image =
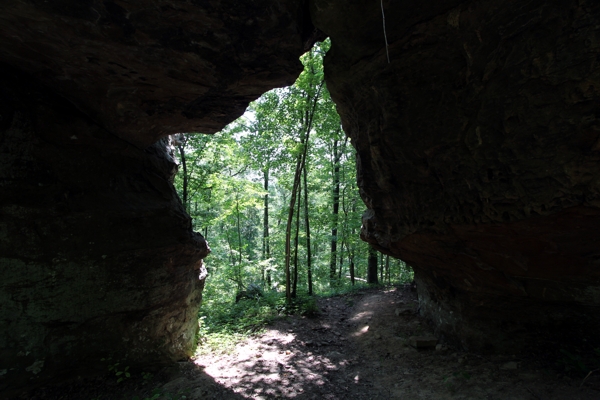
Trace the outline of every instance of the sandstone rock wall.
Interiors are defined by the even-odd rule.
[[[309,17],[305,1],[283,1],[261,0],[249,2],[233,0],[172,1],[166,0],[111,1],[97,0],[24,1],[7,0],[0,3],[0,60],[29,73],[69,100],[104,128],[141,147],[149,145],[165,135],[182,132],[214,133],[242,114],[248,103],[272,88],[292,84],[302,69],[298,57],[312,45],[316,34]]]
[[[232,0],[185,1],[143,0],[133,2],[94,0],[6,0],[0,6],[0,397],[15,388],[31,388],[38,384],[107,369],[99,360],[105,356],[129,365],[163,363],[189,356],[193,350],[205,270],[201,260],[210,252],[204,239],[194,232],[170,181],[175,167],[159,138],[181,132],[214,133],[243,113],[248,103],[273,87],[291,84],[303,68],[298,58],[320,36],[310,22],[306,1],[263,1],[243,2]]]
[[[402,258],[414,266],[421,300],[421,309],[443,333],[470,348],[494,346],[500,347],[516,339],[512,333],[538,327],[583,325],[590,332],[599,324],[600,286],[600,235],[596,229],[600,220],[600,118],[598,111],[600,80],[600,4],[592,1],[428,1],[411,4],[384,0],[390,64],[387,60],[380,3],[367,1],[315,0],[310,4],[315,24],[332,38],[332,48],[325,60],[326,80],[347,132],[358,152],[358,178],[363,198],[369,210],[364,214],[362,237],[386,253]]]
[[[306,1],[190,1],[10,0],[0,3],[0,341],[0,392],[75,375],[106,355],[146,364],[178,359],[191,353],[204,272],[201,261],[209,251],[204,239],[194,233],[169,180],[175,166],[158,139],[173,132],[214,132],[242,113],[247,103],[272,87],[290,84],[301,69],[298,57],[320,34],[311,23],[333,39],[326,61],[326,82],[358,154],[358,180],[366,205],[362,237],[383,251],[414,264],[423,314],[429,317],[441,333],[471,348],[507,345],[533,327],[574,328],[582,335],[598,331],[600,298],[599,237],[600,207],[600,136],[599,115],[600,5],[592,0],[498,1],[425,0],[417,3],[383,1],[386,23],[384,33],[380,2],[363,0],[310,0],[310,19]]]
[[[99,360],[108,356],[130,365],[164,363],[187,357],[193,352],[197,327],[197,313],[206,272],[201,261],[210,251],[202,236],[191,231],[191,222],[182,207],[170,180],[176,167],[161,143],[142,150],[112,135],[73,107],[70,103],[44,90],[29,77],[8,68],[1,68],[0,76],[0,269],[3,275],[0,284],[0,392],[15,387],[32,387],[49,379],[72,378],[96,370],[106,371],[107,365]]]

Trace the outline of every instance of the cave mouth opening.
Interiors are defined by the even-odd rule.
[[[231,307],[240,298],[266,295],[300,297],[305,295],[335,293],[374,283],[391,285],[413,281],[412,268],[405,263],[377,252],[359,238],[364,207],[356,183],[356,153],[348,137],[344,134],[336,108],[324,81],[323,58],[331,43],[327,40],[317,44],[300,58],[305,68],[293,85],[269,91],[253,102],[242,116],[214,135],[190,134],[177,134],[172,142],[179,167],[175,180],[176,189],[188,214],[192,217],[194,231],[198,231],[209,241],[212,252],[206,263],[209,273],[203,295],[201,321],[213,330],[230,317]],[[250,328],[242,321],[238,330]],[[277,305],[279,300],[273,300],[273,313]]]

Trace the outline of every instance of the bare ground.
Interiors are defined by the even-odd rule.
[[[444,345],[428,350],[417,350],[409,345],[409,337],[431,334],[431,329],[415,312],[418,303],[413,292],[407,289],[393,289],[385,291],[369,291],[362,294],[323,299],[319,303],[322,314],[317,318],[291,317],[287,320],[278,322],[263,335],[240,344],[232,354],[224,357],[201,357],[195,360],[216,382],[247,399],[275,398],[338,399],[594,399],[600,399],[598,380],[589,378],[580,389],[581,379],[572,379],[547,369],[536,369],[535,362],[511,356],[488,357],[475,354],[466,354]]]
[[[277,321],[262,334],[238,344],[231,354],[201,356],[155,375],[152,382],[139,386],[132,382],[120,387],[113,384],[98,386],[73,385],[36,394],[31,399],[132,399],[132,392],[139,389],[140,399],[151,398],[149,385],[154,386],[161,399],[264,399],[287,398],[310,399],[465,399],[600,400],[600,378],[597,372],[585,380],[560,374],[529,357],[510,356],[487,356],[462,352],[443,344],[436,349],[418,350],[410,346],[408,337],[432,334],[424,319],[415,314],[417,306],[416,295],[407,288],[386,290],[372,290],[361,293],[319,300],[320,315],[315,318],[293,316]],[[88,390],[95,395],[83,395]]]

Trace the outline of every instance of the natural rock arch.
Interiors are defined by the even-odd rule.
[[[359,0],[208,2],[137,1],[134,6],[114,1],[13,1],[0,5],[0,60],[2,67],[0,95],[0,301],[0,392],[4,392],[89,370],[90,361],[116,352],[134,363],[164,363],[190,355],[204,275],[201,260],[210,251],[202,237],[194,233],[170,183],[174,165],[158,138],[181,131],[214,132],[242,113],[247,103],[272,87],[290,84],[301,69],[297,57],[321,36],[330,35],[333,46],[326,59],[326,81],[359,155],[359,183],[369,211],[365,212],[363,238],[381,250],[409,261],[415,267],[422,312],[437,325],[439,332],[472,348],[518,342],[524,328],[576,323],[584,331],[598,327],[600,272],[598,265],[598,145],[597,102],[600,5],[590,1],[426,1],[414,6],[384,0],[391,64],[387,63],[379,2]]]
[[[190,131],[213,133],[241,114],[249,102],[273,87],[291,84],[303,68],[297,57],[313,44],[315,32],[303,2],[238,2],[210,3],[141,1],[129,6],[119,2],[90,0],[53,2],[4,2],[0,7],[0,41],[2,69],[0,91],[0,262],[2,273],[0,326],[0,393],[106,370],[101,358],[112,357],[131,366],[168,363],[193,355],[197,328],[197,314],[206,273],[201,261],[210,251],[203,237],[191,231],[191,223],[170,183],[176,166],[160,138],[172,133]]]

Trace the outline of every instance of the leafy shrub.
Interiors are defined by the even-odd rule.
[[[320,295],[323,297],[331,297],[345,295],[360,292],[364,290],[370,290],[374,287],[381,287],[370,284],[363,283],[358,281],[355,285],[344,285],[333,287],[328,288],[323,291]]]
[[[237,303],[227,302],[211,302],[209,309],[202,308],[199,319],[200,327],[199,342],[201,346],[199,350],[201,353],[208,352],[226,353],[231,351],[239,341],[248,336],[259,332],[266,326],[278,318],[293,314],[299,314],[311,317],[318,315],[319,311],[314,297],[306,295],[300,295],[288,304],[284,295],[276,292],[265,292],[262,296],[254,298],[242,298]]]

